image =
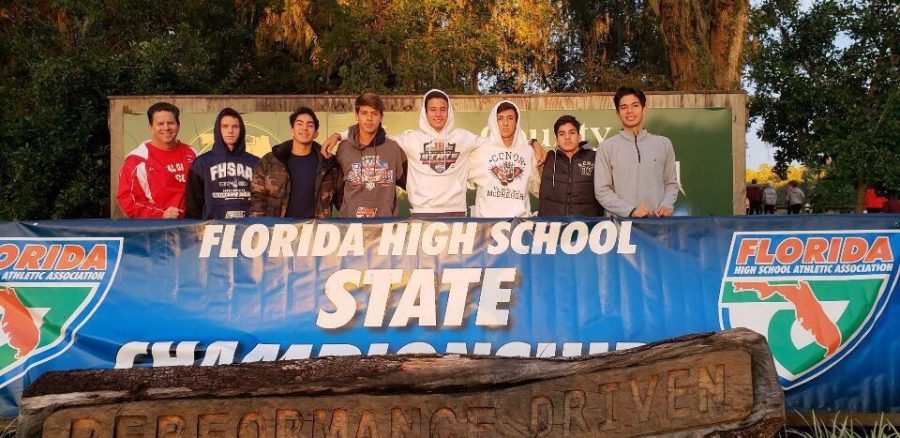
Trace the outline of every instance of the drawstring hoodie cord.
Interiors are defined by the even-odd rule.
[[[557,164],[558,159],[558,155],[556,150],[551,151],[554,153],[554,159],[553,172],[551,182],[552,187],[555,187],[556,163]]]

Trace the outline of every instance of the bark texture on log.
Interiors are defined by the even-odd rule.
[[[737,329],[726,332],[687,336],[624,351],[574,359],[530,359],[446,357],[344,357],[220,366],[59,372],[45,374],[26,390],[19,417],[19,436],[88,436],[97,437],[130,436],[386,436],[626,436],[672,434],[679,436],[771,436],[784,424],[784,399],[765,339],[749,330]]]

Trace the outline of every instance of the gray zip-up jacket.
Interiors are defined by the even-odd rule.
[[[679,189],[676,171],[676,159],[671,141],[665,137],[651,134],[643,129],[636,134],[628,130],[623,129],[616,135],[605,140],[597,150],[594,177],[595,196],[600,203],[610,214],[626,218],[639,206],[643,206],[653,211],[663,205],[673,210]]]

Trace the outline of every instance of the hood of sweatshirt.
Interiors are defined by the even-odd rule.
[[[359,141],[359,132],[360,134],[359,124],[350,126],[348,131],[349,137],[346,139],[349,140],[354,148],[361,150],[370,146],[376,147],[384,143],[387,137],[382,125],[379,126],[374,138],[371,143],[365,144],[361,144]]]
[[[246,151],[246,145],[245,141],[246,133],[245,125],[242,117],[239,113],[237,118],[239,122],[240,130],[238,137],[233,150],[229,151],[223,139],[221,132],[220,123],[224,112],[231,109],[227,108],[220,111],[215,120],[213,128],[214,136],[214,142],[212,148],[213,153],[222,154],[227,153],[231,155],[239,155]]]
[[[500,146],[505,146],[499,129],[499,125],[497,121],[497,115],[498,107],[505,102],[512,104],[515,108],[518,115],[517,117],[516,132],[512,144],[508,147],[513,148],[523,146],[528,146],[527,136],[524,131],[520,128],[521,124],[521,112],[517,106],[514,103],[506,101],[501,101],[492,108],[488,120],[488,125],[490,132],[489,136],[491,143]]]
[[[420,108],[419,128],[429,139],[433,140],[439,137],[447,138],[451,136],[454,126],[454,110],[448,95],[441,90],[433,89],[423,95],[421,109]],[[444,126],[440,132],[436,131],[430,124],[428,120],[425,97],[433,92],[436,92],[444,95],[448,103],[448,110],[446,122]]]

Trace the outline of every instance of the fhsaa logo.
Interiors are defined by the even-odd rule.
[[[24,386],[29,382],[19,382],[20,378],[33,368],[62,354],[72,345],[77,331],[86,323],[103,300],[114,278],[121,254],[122,239],[59,238],[55,239],[3,238],[0,242],[0,388],[13,384]]]
[[[723,329],[746,327],[766,337],[773,355],[781,384],[787,390],[807,382],[831,368],[850,354],[868,334],[885,308],[897,280],[897,268],[894,255],[900,242],[900,233],[893,231],[863,231],[859,232],[820,231],[816,232],[750,232],[734,234],[720,293],[719,304],[720,325]]]

